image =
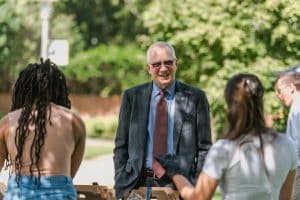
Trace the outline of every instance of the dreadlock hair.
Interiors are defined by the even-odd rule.
[[[22,157],[24,144],[26,139],[30,133],[29,126],[33,124],[34,130],[33,132],[34,136],[30,151],[30,156],[31,160],[30,171],[31,177],[33,173],[33,166],[37,166],[39,181],[40,179],[40,171],[39,167],[40,155],[41,150],[44,144],[45,136],[47,133],[46,127],[47,121],[47,110],[49,106],[49,122],[51,126],[51,122],[50,120],[51,112],[50,102],[54,103],[67,108],[71,108],[65,77],[63,73],[59,70],[57,66],[48,59],[44,63],[42,58],[40,63],[29,64],[25,69],[21,71],[13,89],[11,112],[21,108],[21,113],[18,122],[18,126],[16,130],[15,141],[17,152],[15,159],[15,167],[18,184],[20,178],[22,166]]]

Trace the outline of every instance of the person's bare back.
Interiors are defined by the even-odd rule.
[[[74,151],[76,142],[81,135],[76,135],[78,131],[74,130],[73,122],[75,117],[75,121],[78,120],[77,116],[70,110],[61,106],[51,103],[51,117],[46,126],[47,132],[45,139],[44,144],[41,150],[40,157],[39,167],[40,171],[40,175],[44,176],[63,175],[67,176],[71,176],[71,160],[73,152]],[[15,143],[15,139],[16,129],[18,124],[18,120],[20,116],[20,109],[15,111],[8,114],[9,130],[5,136],[5,139],[7,146],[8,153],[11,159],[14,159],[16,157],[17,151]],[[23,163],[21,173],[24,175],[30,175],[30,166],[31,164],[30,151],[34,137],[34,127],[30,126],[30,133],[26,139],[24,144],[24,148],[22,158]],[[34,175],[38,175],[38,172],[36,166],[33,166],[32,171]],[[14,165],[14,160],[12,160],[12,167]],[[48,110],[48,117],[49,115],[49,108]],[[14,168],[12,168],[13,173],[14,172]]]

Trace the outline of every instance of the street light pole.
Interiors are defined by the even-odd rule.
[[[44,60],[47,59],[48,55],[48,51],[49,39],[48,35],[49,33],[49,19],[51,15],[52,9],[52,0],[40,0],[40,17],[42,22],[41,33],[41,48],[40,55]]]

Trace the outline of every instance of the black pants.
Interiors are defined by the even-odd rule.
[[[150,176],[145,172],[147,171],[143,171],[141,176],[139,180],[136,188],[139,187],[169,187],[173,189],[175,189],[175,185],[172,182],[170,178],[169,178],[165,175],[159,179],[152,176]]]

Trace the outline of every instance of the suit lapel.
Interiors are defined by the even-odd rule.
[[[188,98],[189,94],[181,87],[183,87],[181,83],[177,81],[176,84],[175,103],[174,123],[174,131],[173,135],[174,141],[174,148],[175,152],[177,152],[177,148],[181,132],[182,127],[186,114],[188,103]]]
[[[138,118],[137,122],[138,121],[137,125],[139,128],[137,129],[141,132],[138,134],[136,134],[140,137],[139,141],[142,143],[138,143],[145,145],[146,140],[148,131],[148,126],[149,108],[151,95],[152,89],[152,82],[150,83],[145,85],[145,87],[141,88],[137,94],[137,109],[135,109],[135,110],[137,114],[138,115],[134,116]],[[146,131],[141,131],[141,130],[145,130]]]

